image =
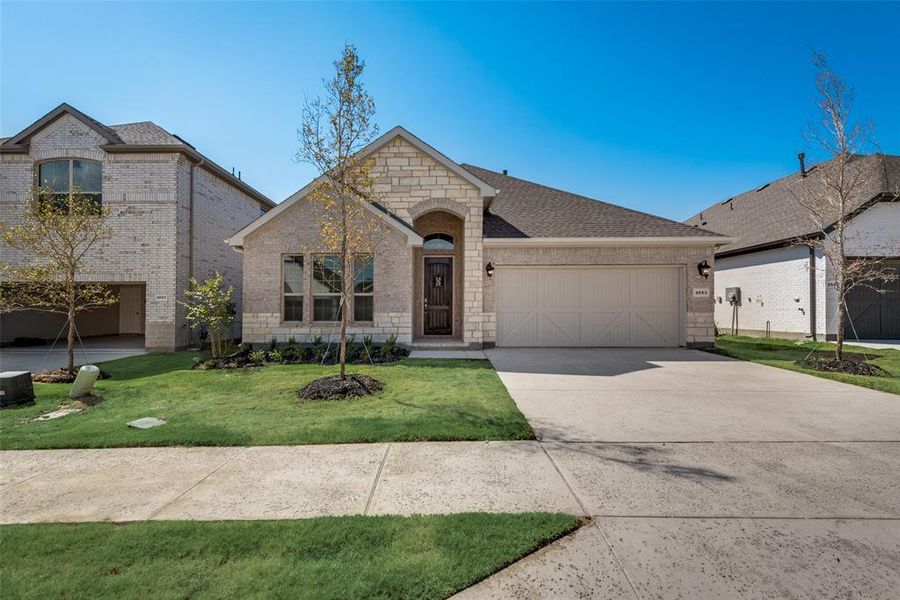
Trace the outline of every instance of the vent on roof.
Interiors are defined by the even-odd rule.
[[[769,187],[770,183],[767,183],[763,185],[755,190],[757,192],[759,192]]]
[[[503,168],[502,173],[504,176],[508,175],[508,170]]]

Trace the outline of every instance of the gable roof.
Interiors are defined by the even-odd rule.
[[[77,119],[103,137],[106,143],[100,146],[104,151],[111,153],[143,153],[178,152],[184,155],[195,164],[205,168],[234,187],[241,190],[268,209],[276,206],[270,199],[199,152],[190,144],[156,124],[149,121],[108,126],[88,116],[67,103],[63,103],[12,137],[0,139],[0,153],[28,153],[29,143],[34,135],[60,118],[67,114]]]
[[[63,116],[68,114],[74,117],[96,132],[110,144],[120,144],[124,143],[115,131],[83,113],[65,102],[61,104],[12,137],[4,139],[2,145],[5,150],[14,150],[27,151],[27,145],[33,135],[37,133]]]
[[[484,219],[484,238],[535,238],[539,239],[558,238],[693,238],[722,238],[719,234],[652,215],[549,187],[464,163],[464,168],[500,190],[492,201]]]
[[[372,154],[398,137],[403,139],[422,152],[479,189],[482,195],[488,197],[496,195],[497,190],[417,137],[401,126],[396,126],[357,152],[357,157],[361,159]],[[230,246],[241,247],[246,236],[273,219],[309,194],[326,176],[321,175],[277,205],[274,209],[261,216],[226,240]],[[375,203],[370,206],[386,216],[388,224],[407,236],[409,243],[416,245],[423,243],[421,237],[416,233],[411,225],[379,204]]]
[[[808,168],[806,178],[797,172],[706,208],[685,222],[690,225],[710,228],[734,237],[737,241],[718,249],[717,255],[739,253],[783,245],[797,239],[819,233],[808,212],[797,200],[797,196],[818,169],[827,168],[828,162]],[[900,193],[900,156],[874,154],[866,156],[857,156],[854,161],[860,169],[871,169],[870,187],[856,195],[849,210],[863,210],[870,204],[882,199],[896,199]]]

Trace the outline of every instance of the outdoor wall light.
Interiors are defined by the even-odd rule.
[[[494,267],[491,262],[488,262],[485,267],[485,269],[486,273],[489,278],[493,276],[494,271]]]
[[[702,262],[698,263],[697,267],[698,269],[698,273],[703,277],[707,279],[711,271],[711,267],[705,259]]]

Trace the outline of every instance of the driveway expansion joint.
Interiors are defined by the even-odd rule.
[[[247,452],[247,448],[243,447],[240,451],[231,453],[223,462],[201,478],[189,486],[183,491],[169,501],[165,503],[156,510],[142,520],[148,521],[153,519],[167,508],[196,488],[205,481],[233,461],[238,456]]]
[[[385,464],[389,453],[393,444],[388,443],[383,455],[380,463],[375,475],[373,482],[364,510],[363,515],[368,515],[370,510],[371,505]]]

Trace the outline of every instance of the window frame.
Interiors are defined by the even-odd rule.
[[[312,300],[310,304],[311,310],[310,323],[336,323],[340,321],[340,302],[341,292],[317,293],[314,291],[316,271],[316,258],[335,257],[342,263],[340,254],[328,253],[326,252],[310,253],[312,261],[310,273],[310,296]],[[315,318],[315,301],[317,297],[337,297],[339,303],[336,318],[325,320],[320,320]],[[341,264],[341,280],[343,288],[343,264]]]
[[[367,324],[374,323],[374,297],[376,284],[375,269],[375,257],[374,253],[362,253],[353,255],[353,288],[351,308],[352,308],[351,316],[354,323],[365,323]],[[365,292],[357,293],[355,289],[356,281],[356,260],[359,258],[367,258],[371,260],[372,276],[372,288],[371,292]],[[357,297],[372,297],[372,312],[371,319],[361,320],[356,320],[356,301]]]
[[[434,232],[423,236],[423,251],[430,252],[455,252],[456,248],[456,238],[451,234],[440,232]],[[427,243],[433,240],[438,240],[447,242],[452,246],[449,248],[428,248]]]
[[[68,172],[67,191],[63,192],[51,191],[55,199],[64,195],[67,199],[66,208],[68,213],[68,203],[73,197],[75,185],[74,181],[75,173],[74,162],[79,161],[98,165],[100,169],[100,190],[88,190],[79,188],[79,193],[84,196],[88,197],[92,197],[96,199],[98,213],[102,210],[103,204],[103,162],[97,160],[78,157],[55,157],[37,161],[35,164],[34,178],[36,187],[42,188],[41,170],[44,165],[55,163],[66,163],[68,167]]]
[[[282,253],[280,264],[280,282],[281,323],[306,323],[306,302],[305,302],[307,278],[306,267],[306,255],[302,253]],[[287,257],[297,257],[301,258],[301,267],[302,271],[301,282],[301,292],[297,293],[293,292],[289,293],[285,292],[285,265]],[[300,297],[301,301],[301,316],[300,320],[288,320],[286,317],[286,311],[285,300],[287,296],[294,297]]]

